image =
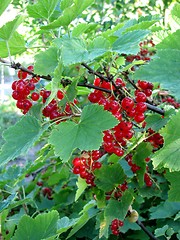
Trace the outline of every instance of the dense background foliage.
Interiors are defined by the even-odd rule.
[[[16,9],[17,15],[13,20],[6,23],[0,28],[0,63],[16,70],[17,76],[11,87],[13,103],[5,102],[0,107],[1,132],[4,131],[0,140],[2,146],[0,154],[0,219],[1,229],[0,234],[5,240],[80,239],[180,239],[180,195],[179,191],[180,171],[179,147],[180,139],[179,85],[180,43],[180,5],[175,1],[138,1],[49,0],[28,1],[14,0],[0,0],[0,15],[8,8]],[[16,106],[17,112],[12,111]]]

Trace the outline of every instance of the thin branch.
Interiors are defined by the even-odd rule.
[[[81,82],[76,85],[78,86],[85,87],[94,89],[102,91],[107,93],[111,93],[111,90],[110,90],[96,86],[95,85],[84,82],[83,83]]]
[[[81,83],[76,84],[79,86],[90,88],[96,89],[102,91],[109,93],[111,93],[111,90],[106,89],[99,87],[92,85],[94,84]],[[148,103],[146,103],[148,109],[161,115],[164,115],[165,111],[164,110],[157,107]]]
[[[136,222],[141,228],[150,238],[150,239],[154,240],[158,240],[159,239],[155,237],[144,225],[140,220],[137,220]]]
[[[88,69],[88,71],[89,73],[99,77],[99,78],[108,82],[109,82],[112,80],[103,75],[95,71],[91,68],[85,63],[81,63],[81,65],[87,69]]]
[[[51,81],[52,79],[53,78],[49,75],[46,76],[42,75],[35,74],[35,73],[24,67],[19,63],[10,62],[2,58],[0,58],[0,62],[1,62],[17,70],[18,69],[28,73],[34,77],[39,77],[46,80]],[[95,71],[91,68],[85,63],[80,64],[87,69],[88,69],[89,73],[97,76],[101,79],[106,81],[109,82],[111,81],[113,84],[114,87],[114,83],[112,79],[109,79],[103,75]],[[78,83],[77,85],[79,86],[96,89],[102,91],[109,93],[112,93],[112,91],[110,90],[95,86],[93,84],[89,84],[85,82],[83,83]],[[165,111],[149,103],[146,103],[148,109],[159,114],[164,115]],[[122,89],[117,88],[117,91],[119,91]],[[121,94],[124,94],[122,91]]]
[[[39,77],[44,79],[47,80],[51,81],[52,79],[53,78],[49,75],[45,76],[44,75],[40,75],[36,74],[28,69],[22,66],[20,63],[10,62],[4,59],[0,58],[0,62],[1,62],[6,65],[10,66],[10,67],[15,69],[16,70],[18,69],[23,71],[26,72],[34,77]]]
[[[121,72],[121,73],[125,78],[134,88],[138,90],[139,89],[136,85],[128,76],[127,72]]]

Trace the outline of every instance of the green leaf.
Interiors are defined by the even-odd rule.
[[[77,221],[73,227],[73,228],[70,232],[67,238],[66,239],[70,238],[72,236],[80,229],[92,218],[97,215],[98,209],[95,208],[95,205],[92,201],[88,203],[87,206],[85,206],[82,212],[83,213]]]
[[[88,47],[88,51],[89,53],[88,59],[91,60],[95,59],[97,57],[101,56],[105,53],[110,50],[110,43],[107,39],[100,36],[98,37],[97,37],[92,41]]]
[[[112,199],[110,199],[104,213],[105,217],[109,223],[114,219],[116,218],[121,220],[123,221],[131,204],[132,204],[133,198],[133,196],[131,190],[126,190],[123,195],[120,202],[116,200]]]
[[[96,175],[95,181],[95,185],[96,183],[97,187],[106,192],[108,192],[112,190],[118,185],[122,183],[125,179],[125,177],[126,177],[122,168],[120,165],[121,164],[116,163],[118,164],[106,165],[102,166],[101,168],[95,171],[95,177]]]
[[[94,28],[98,25],[94,23],[81,23],[79,24],[75,27],[74,28],[72,31],[72,37],[78,37],[88,30],[92,28],[93,26]]]
[[[1,159],[0,165],[2,165],[15,158],[22,154],[28,153],[27,152],[27,150],[32,147],[35,142],[41,135],[46,128],[47,127],[41,128],[40,122],[35,118],[31,116],[24,116],[22,119],[13,126],[9,128],[3,133],[3,137],[6,142],[5,143],[2,147],[2,149],[0,153],[0,161]]]
[[[68,88],[65,95],[64,96],[64,97],[61,101],[59,105],[61,106],[65,106],[66,103],[73,102],[74,98],[76,97],[77,91],[76,86],[77,88],[77,81],[73,81]]]
[[[168,174],[167,172],[165,176],[170,183],[171,184],[170,186],[170,190],[168,192],[168,200],[172,202],[180,202],[180,193],[178,189],[180,189],[180,173],[178,172],[169,172]]]
[[[84,43],[82,39],[76,38],[66,38],[68,39],[63,39],[63,43],[62,48],[61,55],[64,66],[76,63],[80,63],[87,60],[88,58],[88,52],[86,48],[86,44]]]
[[[126,29],[124,32],[127,32],[137,30],[145,30],[150,28],[153,24],[157,22],[157,20],[153,20],[149,21],[145,21],[139,22],[139,23],[132,26]]]
[[[25,42],[23,36],[16,32],[14,32],[14,33],[8,42],[8,43],[10,50],[11,55],[21,54],[22,53],[26,50],[25,46]],[[8,57],[8,51],[6,43],[4,40],[0,40],[0,56],[4,58],[4,57]]]
[[[180,203],[174,202],[170,202],[166,201],[164,202],[163,202],[157,206],[156,207],[152,207],[149,209],[150,213],[150,219],[163,219],[171,217],[175,214],[180,210]]]
[[[54,77],[52,78],[51,85],[51,93],[49,97],[46,102],[46,107],[53,99],[54,98],[55,98],[57,94],[57,92],[59,89],[60,82],[63,70],[63,66],[61,62],[56,62],[55,59],[52,58],[51,64],[52,64],[51,66],[52,70],[50,71],[53,71],[53,68],[56,66],[55,70],[54,71]],[[53,54],[52,52],[52,54],[56,55],[55,51],[55,49]],[[42,60],[43,62],[43,57]],[[54,60],[54,65],[53,63]],[[57,67],[56,65],[57,64]],[[42,69],[43,71],[43,68]]]
[[[179,3],[175,3],[172,10],[171,9],[171,13],[169,15],[169,24],[172,30],[175,31],[178,29],[179,29],[180,25],[180,5]]]
[[[62,27],[60,26],[66,27],[75,19],[89,6],[95,1],[93,0],[82,0],[84,1],[78,0],[73,0],[74,4],[73,4],[64,10],[61,16],[56,20],[50,24],[46,26],[43,26],[42,29],[52,29]]]
[[[63,63],[65,66],[77,63],[86,62],[86,61],[95,59],[97,57],[101,56],[105,53],[110,50],[110,42],[104,38],[102,37],[97,37],[89,44],[88,48],[85,43],[82,39],[78,38],[66,38],[58,40],[58,38],[54,43],[58,45],[56,46],[61,46],[62,50],[61,51],[61,55]]]
[[[36,4],[32,5],[28,5],[27,7],[27,11],[30,17],[37,18],[49,19],[50,17],[53,13],[59,1],[60,0],[39,0]]]
[[[163,41],[156,45],[157,49],[173,49],[180,50],[180,40],[179,42],[180,36],[180,29],[175,32],[169,35],[165,38],[164,37]]]
[[[171,171],[180,171],[180,147],[179,149],[180,143],[180,112],[179,110],[177,114],[172,116],[172,117],[164,128],[163,128],[160,133],[164,138],[164,145],[160,150],[155,153],[152,159],[154,167],[157,169],[162,167],[167,168]]]
[[[57,229],[58,229],[57,233],[60,234],[64,232],[65,232],[74,225],[77,221],[77,219],[69,219],[68,217],[64,217],[60,219],[59,218],[57,225]]]
[[[112,50],[119,53],[120,54],[124,53],[125,54],[137,54],[135,53],[139,52],[139,42],[146,37],[149,33],[149,31],[147,30],[136,30],[134,31],[128,32],[122,35],[114,42]]]
[[[17,227],[17,229],[13,238],[11,239],[14,240],[20,240],[18,239],[24,240],[28,240],[26,239],[33,240],[41,240],[46,239],[50,237],[55,235],[57,230],[57,226],[58,216],[59,216],[57,211],[53,210],[53,211],[46,213],[40,214],[34,219],[29,216],[26,215],[22,217]]]
[[[17,17],[12,21],[8,22],[3,26],[0,28],[0,38],[6,41],[10,40],[10,39],[13,35],[15,32],[17,28],[22,22],[24,18],[23,16],[19,16]]]
[[[78,148],[82,150],[94,150],[99,148],[102,142],[103,135],[102,131],[106,130],[115,126],[118,122],[113,116],[112,114],[104,110],[102,106],[97,105],[93,104],[95,105],[91,105],[84,107],[81,116],[81,121],[77,124],[73,122],[69,121],[63,122],[58,125],[52,132],[49,139],[49,143],[53,145],[55,149],[55,154],[61,157],[65,162],[70,158],[71,154],[74,149]]]
[[[175,221],[179,219],[180,219],[180,212],[178,212],[175,217],[174,220]]]
[[[77,183],[76,184],[78,188],[76,192],[75,201],[77,201],[87,187],[88,186],[85,180],[80,177],[79,176]]]
[[[5,10],[12,0],[1,0],[0,3],[0,15],[2,15],[2,14]]]
[[[165,126],[169,119],[169,118],[164,117],[164,118],[158,114],[153,113],[153,114],[146,117],[146,121],[147,125],[146,124],[146,129],[151,128],[155,131],[159,131],[161,128]]]
[[[155,235],[156,237],[165,236],[166,234],[166,232],[169,227],[170,226],[166,225],[161,228],[157,228],[155,231]]]
[[[147,143],[144,142],[140,143],[136,149],[136,151],[133,157],[133,162],[134,162],[140,167],[142,168],[136,172],[139,184],[142,187],[144,184],[144,174],[146,171],[146,165],[145,158],[149,157],[152,152],[152,147],[150,143]]]
[[[179,82],[180,69],[179,67],[180,63],[180,50],[170,49],[165,49],[157,51],[157,55],[150,63],[140,67],[135,73],[134,75],[134,79],[144,79],[148,80],[152,82],[158,82],[161,84],[161,88],[164,88],[168,90],[178,98],[180,98],[180,94],[179,90],[180,86],[180,80]]]
[[[73,0],[61,0],[60,4],[60,8],[62,11],[67,8],[68,8],[73,4]]]
[[[51,47],[46,50],[46,51],[38,53],[35,57],[35,63],[34,70],[37,74],[44,75],[49,75],[53,73],[58,64],[58,57],[57,48],[55,47]],[[48,65],[47,63],[48,61]]]
[[[8,208],[8,207],[17,197],[17,193],[13,193],[13,194],[9,196],[4,200],[0,203],[0,211],[1,213],[4,209]]]

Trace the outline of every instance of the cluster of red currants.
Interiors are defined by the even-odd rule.
[[[38,101],[41,97],[43,105],[47,100],[51,93],[51,91],[43,89],[42,88],[39,92],[35,91],[36,85],[40,79],[39,77],[34,77],[29,79],[30,75],[26,72],[19,70],[18,72],[18,76],[19,80],[13,82],[12,85],[12,97],[16,100],[17,100],[16,106],[20,109],[22,110],[23,114],[26,114],[34,104],[32,103]],[[59,103],[64,97],[64,93],[60,90],[58,90],[56,96],[47,106],[43,108],[42,112],[43,116],[48,117],[52,120],[57,120],[57,123],[60,123],[60,118],[62,119],[72,114],[72,112],[71,108],[78,102],[74,98],[74,102],[66,103],[64,108],[59,107]],[[27,69],[33,72],[33,66],[29,66]]]
[[[132,172],[135,173],[142,168],[139,167],[139,166],[134,163],[133,162],[133,155],[131,154],[127,154],[125,158],[128,163],[128,164],[131,168]],[[146,172],[145,171],[144,177],[144,181],[147,187],[151,187],[153,184],[153,183],[148,173]],[[146,162],[148,163],[150,160],[150,158],[146,158],[145,161]],[[146,170],[148,171],[148,166],[146,166]]]
[[[88,98],[90,102],[94,103],[98,103],[98,104],[103,106],[105,110],[109,111],[119,120],[123,119],[122,118],[121,112],[121,108],[120,104],[111,93],[104,92],[96,89],[88,95]],[[109,82],[104,81],[99,78],[96,78],[94,81],[94,86],[109,90],[115,90],[115,87]],[[125,84],[121,78],[117,78],[115,82],[115,83],[118,88],[119,85],[124,87],[125,85]]]
[[[146,103],[147,97],[150,97],[152,93],[153,85],[152,83],[145,81],[138,80],[137,85],[138,89],[135,90],[135,102],[132,98],[128,97],[123,98],[121,102],[121,106],[126,112],[127,116],[134,120],[135,122],[140,123],[144,121],[145,120],[145,116],[144,113],[147,109],[147,107]]]
[[[128,189],[128,185],[126,181],[125,182],[119,185],[113,190],[109,192],[106,192],[106,200],[108,200],[112,198],[119,199],[122,197],[123,193],[124,192]]]
[[[21,70],[18,71],[18,76],[19,80],[13,82],[12,84],[12,88],[13,92],[12,93],[12,97],[16,100],[17,100],[16,104],[17,108],[21,109],[24,115],[25,114],[26,114],[32,106],[32,100],[36,102],[39,98],[39,94],[35,92],[34,93],[35,87],[35,86],[38,82],[40,78],[38,77],[28,78],[30,75],[28,73]],[[33,71],[33,66],[29,66],[28,69],[28,70]]]
[[[104,132],[103,143],[103,147],[106,152],[115,154],[118,156],[123,156],[124,152],[123,148],[127,145],[127,141],[131,139],[134,133],[132,127],[133,129],[133,120],[138,123],[144,122],[145,118],[144,114],[147,109],[146,101],[148,97],[150,97],[152,93],[153,86],[150,82],[142,81],[138,80],[137,85],[138,90],[135,90],[135,100],[129,97],[125,97],[120,101],[114,96],[113,92],[114,90],[118,91],[118,88],[124,89],[126,92],[126,85],[124,81],[120,78],[116,79],[113,85],[109,82],[104,81],[97,77],[94,81],[94,86],[113,91],[112,93],[106,92],[96,89],[89,94],[88,98],[90,102],[99,104],[103,106],[105,110],[109,111],[119,120],[119,124],[115,128],[108,130]],[[129,117],[130,121],[127,120]]]
[[[120,231],[119,228],[123,226],[124,225],[123,221],[122,221],[118,219],[114,219],[111,224],[111,228],[110,226],[113,235],[119,235]]]
[[[132,127],[133,127],[133,123],[129,121],[120,121],[120,123],[110,130],[104,131],[103,144],[104,150],[109,153],[113,153],[120,157],[124,155],[124,152],[123,147],[125,147],[127,143],[127,140],[129,140],[132,138],[133,134]]]
[[[149,128],[148,131],[148,138],[145,140],[143,141],[150,142],[151,144],[154,148],[154,150],[158,149],[162,147],[164,143],[164,140],[162,136],[158,133],[153,130],[154,129]]]
[[[73,168],[73,173],[75,174],[79,174],[81,178],[85,179],[87,184],[90,184],[91,186],[95,186],[94,180],[95,178],[94,173],[93,175],[94,170],[101,168],[101,162],[98,161],[98,160],[102,155],[102,153],[98,150],[92,150],[94,151],[85,152],[80,156],[82,157],[77,157],[73,159],[72,163],[74,167]]]
[[[77,102],[76,98],[75,100],[74,98],[74,102],[66,103],[64,108],[60,106],[59,107],[59,103],[64,97],[64,93],[60,90],[58,90],[56,96],[56,98],[52,99],[52,101],[42,110],[42,114],[46,117],[48,117],[52,120],[57,120],[56,124],[57,123],[60,123],[61,119],[63,122],[63,118],[67,119],[66,118],[66,117],[72,115],[72,111],[71,109]],[[51,92],[52,91],[45,90],[41,90],[40,95],[42,96],[43,102],[44,104],[49,96],[50,96]]]
[[[162,102],[165,102],[171,105],[175,108],[177,109],[180,108],[180,103],[176,102],[175,99],[169,96],[167,98],[166,96],[163,100],[162,98]]]
[[[140,42],[139,47],[140,45],[140,50],[138,54],[136,55],[130,55],[126,56],[126,61],[131,62],[134,60],[139,60],[150,61],[151,58],[150,58],[153,54],[154,56],[154,50],[153,48],[155,45],[152,40],[145,40],[147,41]]]
[[[52,197],[52,189],[47,187],[46,187],[42,189],[43,196],[48,198],[50,200],[54,199]]]

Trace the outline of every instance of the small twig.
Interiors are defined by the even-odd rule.
[[[150,239],[154,240],[158,240],[159,239],[155,237],[144,225],[140,220],[137,220],[136,222],[141,228],[150,238]]]
[[[78,86],[85,87],[94,89],[102,91],[107,93],[111,93],[111,90],[110,90],[96,86],[95,85],[84,82],[83,83],[81,82],[76,85]]]
[[[95,71],[91,68],[85,63],[81,63],[81,65],[85,67],[87,70],[88,68],[89,73],[99,77],[99,78],[108,82],[109,82],[112,80],[99,73]]]
[[[139,89],[136,85],[128,76],[127,72],[121,72],[121,73],[125,78],[134,88],[138,90]]]
[[[0,62],[1,62],[11,67],[12,69],[13,67],[16,71],[18,69],[23,71],[26,72],[34,77],[38,77],[42,78],[46,80],[50,80],[48,81],[52,80],[52,77],[50,75],[44,76],[45,75],[40,75],[36,74],[28,69],[22,66],[20,63],[10,62],[4,59],[0,58]]]
[[[9,62],[4,59],[0,58],[0,62],[1,62],[17,70],[18,69],[28,73],[34,77],[39,77],[46,80],[51,81],[52,79],[53,78],[49,75],[46,76],[42,75],[35,74],[35,73],[24,67],[19,63]],[[89,67],[86,63],[82,63],[81,65],[88,69],[89,73],[90,73],[99,77],[99,78],[108,82],[112,82],[113,86],[115,86],[115,84],[112,79],[109,79],[107,78],[103,75],[95,71]],[[107,89],[102,88],[97,86],[92,85],[94,84],[89,84],[85,82],[86,83],[78,83],[77,85],[79,86],[96,89],[102,91],[109,93],[112,93],[112,91]],[[165,111],[149,103],[146,103],[148,109],[159,114],[164,115]],[[122,89],[120,89],[116,86],[117,91],[121,92],[122,96],[124,93],[120,91]]]
[[[82,83],[78,83],[77,86],[80,86],[90,88],[96,89],[102,91],[109,93],[111,93],[111,90],[106,89],[96,86],[95,86],[92,84]],[[161,115],[164,115],[165,111],[164,110],[157,107],[148,103],[146,103],[148,109]]]

